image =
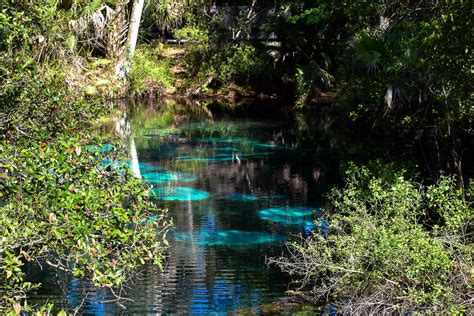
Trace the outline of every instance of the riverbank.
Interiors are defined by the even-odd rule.
[[[196,66],[189,63],[192,53],[192,44],[178,45],[156,43],[154,44],[140,46],[137,51],[137,56],[132,64],[129,80],[119,96],[120,97],[154,98],[159,97],[182,98],[188,98],[200,100],[210,100],[235,103],[244,100],[287,100],[291,102],[295,99],[290,87],[286,90],[274,91],[268,90],[264,87],[252,86],[248,84],[231,81],[227,82],[219,81],[216,74],[206,74],[202,73],[196,74],[191,68]]]
[[[248,70],[255,65],[251,63],[243,68],[249,73],[243,77],[229,70],[228,65],[233,63],[236,55],[248,60],[258,60],[258,54],[251,49],[234,49],[221,56],[217,53],[208,53],[210,60],[201,60],[203,52],[202,44],[170,45],[158,43],[140,46],[138,50],[138,70],[131,69],[132,78],[127,87],[121,89],[123,96],[142,99],[160,97],[194,99],[199,101],[195,104],[231,103],[235,109],[240,104],[250,103],[255,100],[275,104],[287,102],[289,112],[296,113],[301,118],[302,126],[317,125],[325,121],[355,133],[386,142],[396,157],[414,161],[420,168],[421,176],[435,180],[439,175],[439,171],[455,173],[461,186],[474,176],[474,170],[472,164],[462,164],[474,158],[474,150],[467,127],[472,118],[467,112],[456,118],[459,124],[448,123],[447,134],[440,135],[440,125],[448,122],[437,118],[436,110],[429,115],[422,115],[418,112],[386,109],[383,102],[371,112],[363,102],[356,106],[353,104],[358,98],[349,97],[353,90],[334,86],[328,90],[314,87],[300,94],[297,84],[298,75],[293,73],[288,69],[273,69],[266,72],[267,79],[259,79],[259,73],[253,73]],[[145,64],[156,71],[141,72]],[[433,100],[431,105],[423,105],[437,107],[437,101]]]

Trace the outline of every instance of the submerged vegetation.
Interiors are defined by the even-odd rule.
[[[105,101],[112,98],[175,95],[199,98],[209,96],[285,98],[304,121],[323,120],[316,114],[327,113],[336,124],[325,128],[345,128],[364,135],[381,137],[395,160],[415,161],[415,173],[385,163],[347,169],[345,188],[331,191],[332,210],[324,216],[324,233],[316,229],[310,237],[289,244],[290,256],[269,260],[296,278],[317,302],[335,303],[339,309],[353,314],[398,313],[459,314],[472,312],[473,304],[473,130],[474,106],[472,102],[472,8],[468,1],[323,1],[315,0],[239,1],[234,5],[200,0],[68,1],[5,1],[0,3],[0,314],[42,309],[28,306],[27,293],[41,285],[30,282],[24,271],[27,262],[46,264],[115,291],[135,275],[136,268],[149,262],[162,267],[169,223],[165,212],[157,209],[152,199],[174,200],[207,199],[207,192],[181,186],[174,191],[156,188],[152,191],[126,167],[103,163],[105,159],[117,161],[125,157],[118,140],[106,150],[97,149],[107,141],[93,133],[100,117],[111,112]],[[160,127],[186,118],[181,108],[158,117]],[[288,208],[264,210],[260,217],[287,222]],[[213,116],[205,106],[194,106],[192,111],[209,120]],[[184,177],[180,174],[154,174],[155,182]],[[215,235],[206,243],[218,244],[227,236]],[[208,162],[215,158],[190,157],[188,162]],[[313,214],[300,211],[303,223]],[[163,41],[172,39],[179,45],[171,46]],[[306,132],[310,143],[313,130],[309,127]],[[242,195],[233,199],[260,199]]]

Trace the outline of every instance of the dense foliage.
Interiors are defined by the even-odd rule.
[[[130,94],[137,96],[141,96],[145,94],[151,96],[161,93],[172,86],[173,80],[173,75],[170,69],[170,63],[167,59],[158,60],[157,54],[157,50],[150,50],[142,49],[137,51],[132,61],[130,72],[128,75],[128,86]]]
[[[19,313],[33,308],[24,300],[28,291],[41,286],[30,282],[24,271],[25,264],[45,264],[91,280],[95,285],[113,288],[118,296],[122,295],[121,286],[135,275],[137,267],[149,263],[161,266],[166,245],[165,235],[170,224],[162,210],[158,210],[148,199],[148,188],[134,177],[125,164],[119,167],[104,164],[105,159],[122,161],[124,154],[119,145],[107,154],[101,147],[103,139],[92,134],[94,126],[102,115],[109,113],[109,108],[103,105],[102,100],[80,94],[73,94],[68,71],[80,57],[68,49],[68,33],[67,14],[57,7],[55,2],[43,1],[34,5],[26,1],[8,1],[2,3],[0,49],[0,120],[1,124],[0,155],[0,314]]]
[[[461,190],[456,188],[451,177],[443,177],[436,184],[425,186],[409,178],[405,171],[396,171],[393,165],[375,163],[368,167],[350,167],[346,174],[346,187],[332,191],[330,198],[334,207],[333,213],[329,216],[330,230],[325,234],[314,233],[310,238],[289,245],[291,256],[269,260],[292,275],[305,286],[310,286],[316,299],[334,301],[341,311],[346,311],[352,314],[400,314],[409,313],[448,314],[465,313],[473,309],[472,296],[473,246],[472,233],[474,214],[471,194],[466,200]]]
[[[2,230],[0,272],[4,277],[0,287],[3,308],[8,307],[11,300],[18,301],[33,285],[25,278],[21,269],[25,262],[43,261],[52,266],[72,273],[78,277],[88,277],[99,286],[119,287],[133,275],[134,268],[146,262],[162,265],[165,243],[164,238],[167,226],[161,211],[156,210],[151,203],[147,202],[148,190],[127,169],[125,165],[120,169],[101,166],[105,154],[91,152],[86,145],[90,138],[78,138],[61,135],[55,142],[29,143],[27,147],[9,146],[4,143],[1,150],[2,192],[3,205],[0,214],[0,223]]]
[[[410,152],[422,158],[420,162],[430,176],[436,178],[444,167],[457,174],[459,182],[464,181],[463,160],[473,158],[471,125],[474,117],[472,98],[472,16],[471,6],[466,1],[424,1],[414,2],[392,1],[286,1],[282,0],[270,3],[263,1],[249,1],[247,6],[221,6],[217,15],[206,15],[197,9],[183,19],[184,28],[173,32],[178,37],[192,41],[187,58],[189,78],[204,87],[226,85],[230,82],[250,85],[254,91],[266,91],[283,95],[294,95],[301,110],[310,109],[316,105],[331,102],[333,113],[348,126],[365,131],[371,129],[407,147]]]
[[[0,0],[0,230],[0,313],[19,309],[26,292],[40,285],[29,283],[21,268],[27,261],[38,261],[92,280],[99,286],[118,287],[132,276],[135,267],[150,261],[160,266],[168,223],[161,210],[155,210],[146,197],[147,188],[131,175],[126,166],[103,166],[104,158],[122,162],[124,153],[116,148],[106,155],[99,149],[103,139],[90,134],[98,117],[109,112],[98,95],[113,95],[125,79],[131,96],[179,92],[197,95],[235,85],[260,95],[292,96],[300,115],[313,121],[310,110],[329,103],[332,120],[362,132],[380,135],[397,150],[403,148],[406,157],[419,157],[420,171],[435,184],[425,185],[388,166],[349,168],[346,187],[331,194],[334,210],[330,218],[331,228],[327,236],[317,235],[291,246],[293,257],[275,260],[285,271],[303,278],[303,284],[311,284],[316,297],[328,296],[350,312],[412,312],[445,313],[466,312],[472,305],[472,184],[470,187],[474,107],[472,101],[472,8],[469,2],[458,0],[388,1],[304,0],[250,1],[244,6],[213,6],[211,1],[158,0],[136,1],[28,1]],[[186,45],[186,52],[180,65],[164,54],[161,45],[139,48],[134,56],[125,46],[132,8],[138,3],[144,4],[140,34],[145,41],[172,36]],[[172,121],[176,115],[171,112],[161,120]],[[443,170],[457,176],[445,178]],[[123,70],[124,76],[113,76]]]

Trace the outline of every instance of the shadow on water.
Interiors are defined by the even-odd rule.
[[[74,277],[46,269],[39,273],[34,265],[29,267],[31,276],[44,284],[43,288],[31,298],[33,302],[49,301],[70,309],[80,306],[83,314],[141,314],[150,313],[211,314],[226,314],[243,308],[257,313],[260,307],[283,295],[287,288],[289,278],[273,268],[264,265],[265,256],[280,255],[284,249],[284,242],[300,234],[307,235],[314,231],[324,232],[325,226],[317,226],[314,221],[324,215],[325,203],[324,194],[337,182],[340,163],[347,160],[351,148],[334,133],[312,130],[311,144],[304,139],[308,134],[295,120],[288,117],[286,107],[264,104],[255,104],[240,108],[216,104],[207,107],[199,104],[170,100],[127,106],[108,127],[123,138],[128,147],[130,159],[124,162],[140,177],[153,186],[149,194],[160,208],[168,208],[176,226],[170,234],[169,258],[164,272],[160,273],[154,268],[148,267],[126,292],[128,300],[116,302],[111,294]],[[122,163],[108,160],[103,165],[118,166]]]

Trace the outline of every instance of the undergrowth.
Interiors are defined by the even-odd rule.
[[[159,94],[173,86],[174,80],[174,76],[170,69],[170,61],[167,59],[159,59],[158,54],[155,50],[145,46],[137,50],[133,59],[131,69],[128,75],[128,85],[130,94],[134,96],[141,96],[145,94],[152,96]]]
[[[466,195],[457,187],[452,177],[441,177],[436,184],[424,185],[416,181],[404,171],[400,171],[392,165],[373,163],[368,166],[358,167],[351,165],[346,174],[346,187],[332,190],[330,197],[334,209],[328,220],[331,226],[326,234],[315,232],[311,237],[289,244],[290,256],[270,259],[270,261],[295,277],[303,287],[308,286],[317,301],[328,301],[335,304],[340,312],[359,315],[372,314],[427,314],[448,315],[468,313],[473,307],[472,296],[473,248],[472,231],[474,215],[472,204],[472,185]]]

